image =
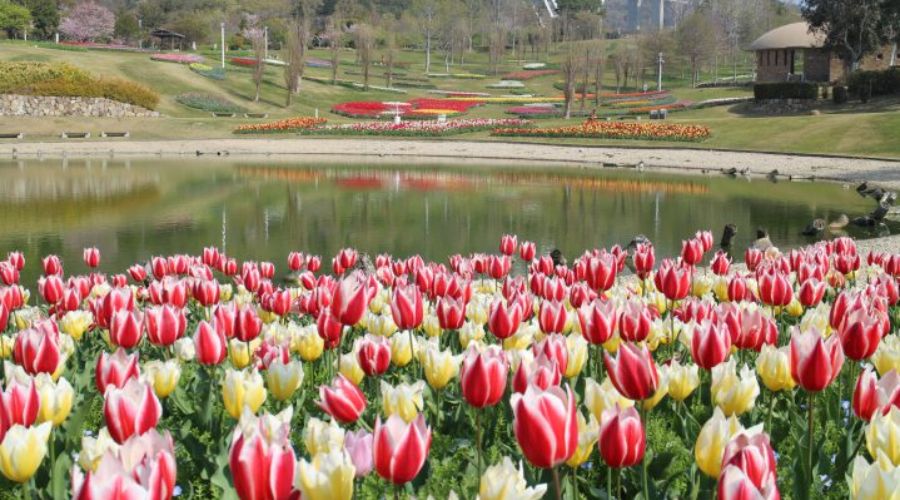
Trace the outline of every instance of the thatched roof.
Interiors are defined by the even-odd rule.
[[[805,22],[799,22],[776,28],[764,34],[756,40],[750,46],[750,50],[754,51],[765,50],[822,48],[826,39],[826,35],[820,31],[810,32],[810,25]]]

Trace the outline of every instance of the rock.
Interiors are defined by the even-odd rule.
[[[8,94],[0,94],[0,116],[32,116],[36,117],[53,116],[132,117],[158,117],[160,113],[137,106],[103,98],[62,97],[48,96],[35,96]]]

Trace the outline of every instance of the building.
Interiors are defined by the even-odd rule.
[[[776,28],[766,33],[753,42],[749,49],[755,52],[757,64],[756,82],[808,81],[833,83],[840,80],[844,77],[847,65],[839,55],[823,47],[827,36],[820,32],[811,32],[808,23],[799,22]],[[860,70],[882,70],[896,64],[896,53],[894,47],[886,46],[880,52],[864,57],[860,64]]]

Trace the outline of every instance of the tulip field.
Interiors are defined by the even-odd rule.
[[[196,255],[156,256],[125,269],[104,269],[99,248],[85,248],[83,262],[62,262],[56,255],[25,255],[13,250],[0,265],[0,356],[3,360],[0,400],[0,498],[154,499],[185,498],[297,499],[399,498],[526,499],[551,498],[900,499],[900,349],[898,293],[900,254],[862,253],[848,237],[788,251],[748,249],[735,257],[713,249],[712,233],[702,230],[684,241],[680,256],[659,257],[646,239],[627,248],[587,249],[569,261],[541,254],[534,243],[503,235],[496,254],[451,255],[446,263],[342,250],[323,268],[323,257],[288,250],[284,263],[239,261],[212,247]],[[26,265],[43,270],[37,284],[19,283]]]

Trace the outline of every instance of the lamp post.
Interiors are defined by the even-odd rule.
[[[224,71],[225,67],[225,23],[221,21],[220,26],[221,50],[221,66]]]
[[[663,65],[664,61],[662,52],[658,52],[658,85],[657,90],[662,92],[662,77]]]

